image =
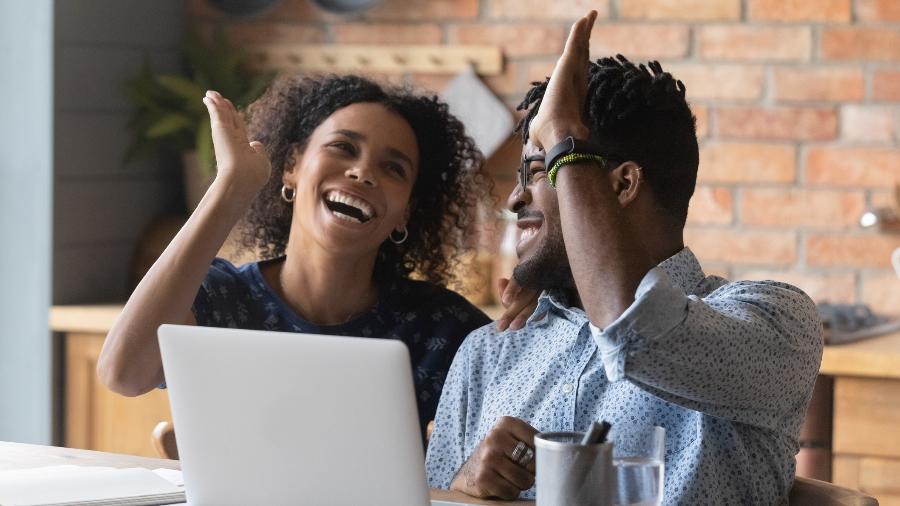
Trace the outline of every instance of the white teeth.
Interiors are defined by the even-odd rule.
[[[536,235],[538,230],[537,227],[530,227],[523,229],[520,235],[520,241],[525,241],[531,239],[535,235]]]
[[[362,223],[361,221],[351,216],[346,215],[342,213],[334,212],[333,215],[339,219],[341,219],[347,221],[358,223]]]
[[[354,207],[358,209],[363,213],[367,220],[372,218],[374,215],[374,208],[366,202],[348,194],[335,190],[333,190],[326,193],[325,198],[327,201],[340,203]],[[348,218],[355,222],[359,222],[361,221],[346,216],[341,213],[335,213],[335,215],[344,218]]]

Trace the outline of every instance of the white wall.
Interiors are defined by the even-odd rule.
[[[131,107],[123,92],[122,82],[139,71],[144,53],[162,70],[176,70],[184,23],[183,0],[0,0],[0,94],[4,105],[0,120],[0,233],[3,240],[0,250],[0,435],[0,440],[39,443],[58,443],[61,396],[61,349],[49,332],[47,321],[50,305],[122,300],[128,295],[131,258],[136,239],[154,216],[179,210],[181,200],[174,166],[151,160],[126,165],[122,159],[131,136],[126,127]]]
[[[179,65],[178,49],[183,38],[185,1],[177,0],[58,0],[56,4],[55,149],[54,193],[53,280],[53,304],[80,304],[124,300],[129,293],[132,251],[143,230],[154,217],[178,209],[180,202],[176,161],[146,160],[125,164],[122,159],[132,136],[126,127],[132,106],[122,88],[124,81],[137,74],[146,54],[157,70],[176,71]]]
[[[52,159],[53,0],[0,0],[0,95],[3,99],[3,111],[0,116],[0,235],[2,242],[0,249],[0,421],[0,440],[39,443],[49,443],[52,436],[52,350],[47,324],[47,312],[50,302]]]

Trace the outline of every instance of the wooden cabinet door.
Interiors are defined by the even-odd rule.
[[[162,420],[171,420],[166,390],[156,390],[138,397],[130,398],[111,392],[101,384],[96,374],[96,364],[105,336],[101,334],[88,334],[70,333],[65,336],[65,426],[64,445],[69,447],[153,457],[158,457],[151,440],[151,433],[154,426]]]

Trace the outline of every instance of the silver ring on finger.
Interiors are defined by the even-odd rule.
[[[518,460],[516,461],[520,466],[525,467],[534,459],[534,450],[527,446],[525,450]]]
[[[519,441],[511,453],[511,459],[519,465],[525,467],[534,457],[534,452],[524,441]]]

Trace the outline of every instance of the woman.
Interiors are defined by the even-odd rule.
[[[218,169],[215,180],[194,213],[140,283],[110,331],[98,361],[99,378],[112,390],[129,396],[144,394],[164,382],[156,329],[162,323],[175,323],[401,339],[410,348],[421,426],[433,418],[446,370],[466,334],[490,320],[462,297],[442,287],[450,277],[455,244],[472,221],[475,203],[489,195],[490,186],[482,170],[482,158],[462,126],[438,100],[382,87],[361,77],[332,76],[318,79],[292,78],[279,80],[249,110],[249,136],[243,120],[230,101],[211,90],[203,99],[210,115]],[[245,216],[244,246],[256,249],[267,260],[238,267],[214,256],[240,217]],[[520,295],[504,317],[531,312],[533,295]],[[425,281],[410,280],[413,271]]]

